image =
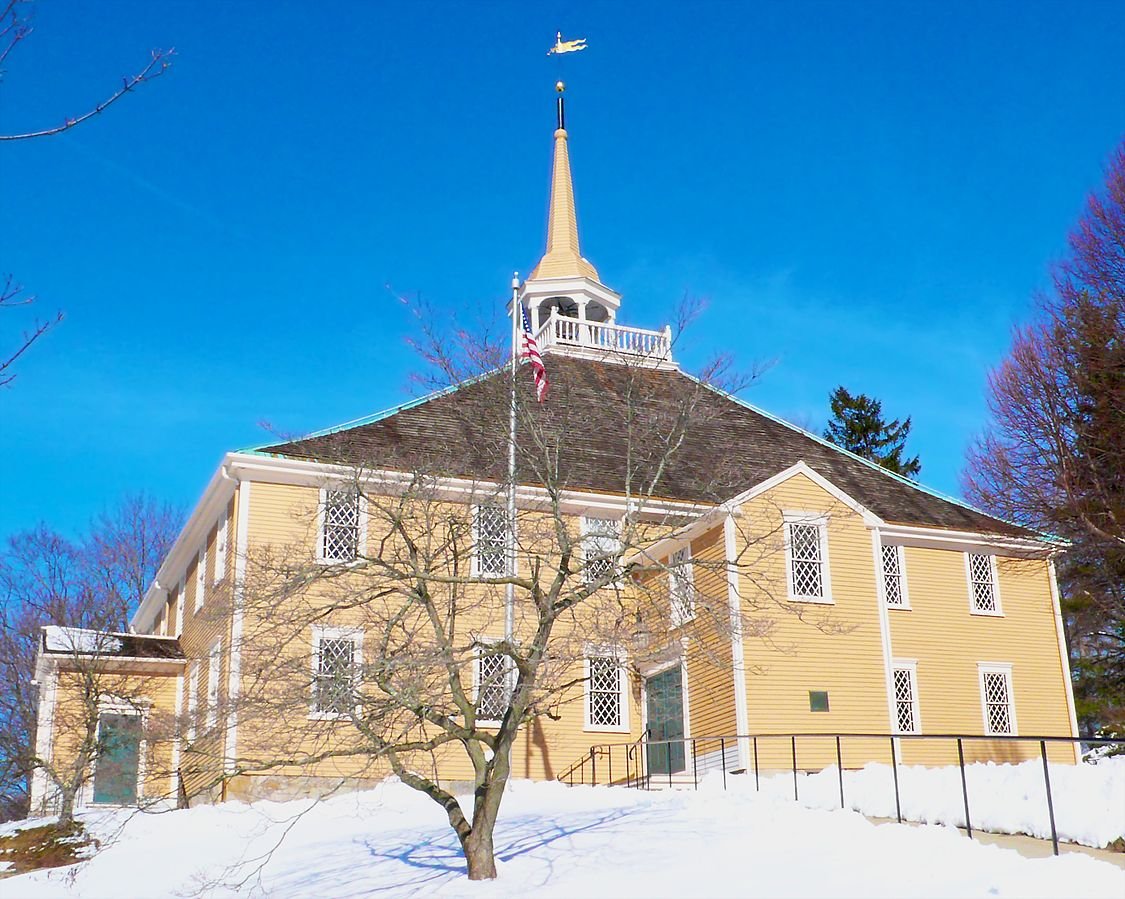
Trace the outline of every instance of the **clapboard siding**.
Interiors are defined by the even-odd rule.
[[[964,553],[947,550],[905,547],[905,563],[911,606],[909,610],[889,609],[892,653],[895,659],[916,659],[922,733],[985,733],[977,665],[982,662],[1011,663],[1017,732],[1032,735],[1071,735],[1063,662],[1059,650],[1047,563],[1041,559],[997,558],[1002,617],[971,614]],[[974,741],[966,744],[966,756],[1017,760],[1036,756],[1038,745]],[[955,746],[921,741],[904,741],[904,760],[925,763],[946,763],[956,757]],[[1053,748],[1054,757],[1073,759],[1073,748],[1061,745]]]

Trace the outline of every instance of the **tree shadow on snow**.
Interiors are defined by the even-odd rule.
[[[420,840],[415,832],[396,841],[394,833],[377,841],[369,838],[356,842],[365,849],[371,866],[362,864],[354,854],[346,853],[338,865],[320,865],[315,872],[301,872],[279,879],[271,879],[270,892],[276,895],[307,895],[319,891],[337,897],[385,894],[404,895],[416,894],[431,895],[436,885],[467,876],[467,867],[455,834],[448,830]],[[617,809],[609,811],[575,813],[564,820],[546,819],[540,816],[527,815],[499,821],[495,837],[496,859],[504,863],[580,834],[606,828],[637,813],[638,809]],[[550,877],[552,866],[549,857],[544,857],[544,883]],[[396,862],[408,870],[402,870],[382,862]]]

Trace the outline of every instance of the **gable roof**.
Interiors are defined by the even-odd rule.
[[[615,494],[646,493],[647,489],[627,489],[627,476],[635,483],[656,477],[652,495],[661,499],[709,504],[725,501],[802,461],[886,522],[1011,536],[1032,534],[900,477],[682,373],[551,355],[547,361],[552,391],[547,405],[522,408],[520,414],[534,416],[549,453],[521,446],[519,483],[541,486],[546,480],[535,473],[548,455],[558,467],[555,482],[570,490]],[[257,449],[257,453],[339,464],[349,464],[503,482],[507,461],[507,372],[497,372],[394,410],[385,415],[292,441]],[[690,406],[691,423],[669,466],[656,476],[674,414]]]

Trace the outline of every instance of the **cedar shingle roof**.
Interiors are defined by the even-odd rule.
[[[673,460],[657,479],[652,495],[665,499],[712,504],[725,500],[802,461],[887,522],[1011,535],[1030,533],[924,490],[673,370],[659,370],[550,355],[547,361],[552,390],[546,406],[521,408],[521,416],[530,416],[521,428],[520,483],[541,485],[547,481],[539,470],[547,456],[558,461],[554,480],[566,489],[625,494],[627,473],[632,477],[632,494],[648,493],[635,485],[652,476],[662,457]],[[503,481],[507,462],[507,374],[492,374],[367,422],[260,449],[262,453],[321,461]],[[682,443],[670,456],[664,445],[685,409],[690,423]],[[527,447],[539,434],[548,451]]]

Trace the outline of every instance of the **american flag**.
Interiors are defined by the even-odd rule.
[[[529,360],[534,376],[537,401],[541,403],[545,401],[549,384],[542,358],[532,332],[531,323],[526,306],[520,303],[523,324],[521,338],[520,358]]]

